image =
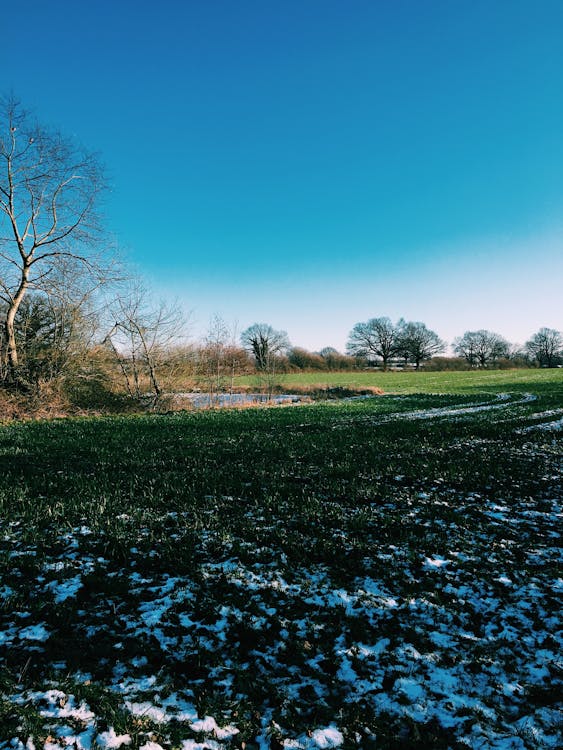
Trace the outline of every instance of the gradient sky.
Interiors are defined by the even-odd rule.
[[[13,93],[43,121],[75,136],[103,156],[113,188],[106,205],[108,225],[127,255],[161,296],[177,297],[192,314],[192,337],[202,334],[214,312],[243,328],[258,320],[286,330],[294,344],[314,349],[329,345],[342,349],[354,323],[383,315],[423,321],[448,341],[468,329],[489,328],[520,344],[542,325],[563,329],[563,2],[556,0],[166,0],[148,3],[143,0],[28,0],[2,9],[1,93]]]

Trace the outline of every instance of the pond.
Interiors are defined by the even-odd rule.
[[[294,394],[277,394],[269,396],[263,393],[212,393],[190,392],[179,393],[171,394],[175,402],[184,403],[194,408],[227,407],[248,406],[248,405],[269,403],[272,404],[281,404],[298,403],[304,400],[302,396]]]

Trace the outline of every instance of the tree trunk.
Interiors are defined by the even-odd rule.
[[[139,337],[141,341],[144,353],[145,361],[149,374],[151,386],[154,392],[154,406],[157,403],[161,395],[161,389],[157,377],[155,360],[151,351],[152,347],[149,348],[145,336],[141,327],[136,325]]]
[[[19,364],[17,345],[15,334],[15,327],[14,322],[17,309],[11,305],[5,322],[5,326],[7,349],[7,359],[8,369],[10,380],[13,373],[17,372]]]
[[[22,273],[19,286],[15,295],[9,304],[4,325],[6,338],[7,352],[7,379],[9,383],[16,385],[24,385],[23,381],[21,377],[19,357],[15,332],[15,319],[21,303],[25,295],[29,285],[29,265],[26,263],[22,269]]]

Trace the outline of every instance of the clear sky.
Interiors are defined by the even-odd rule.
[[[520,344],[542,325],[563,329],[563,1],[557,0],[336,0],[29,0],[2,8],[1,93],[13,92],[42,119],[102,153],[113,187],[106,206],[108,225],[129,257],[161,295],[177,297],[192,314],[192,336],[204,332],[214,312],[242,328],[259,321],[287,330],[293,343],[313,350],[329,345],[342,349],[354,323],[383,315],[423,321],[448,341],[468,329],[489,328]]]

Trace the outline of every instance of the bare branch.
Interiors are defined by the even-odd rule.
[[[29,290],[46,291],[51,282],[55,266],[63,262],[76,263],[81,269],[81,274],[94,280],[88,286],[96,288],[107,275],[109,264],[98,251],[103,238],[97,213],[98,200],[106,183],[98,160],[72,141],[36,123],[12,96],[0,103],[0,213],[0,235],[3,239],[3,251],[0,255],[0,288],[9,304],[3,322],[8,346],[10,365],[13,372],[17,370],[18,354],[13,325],[18,309]]]

